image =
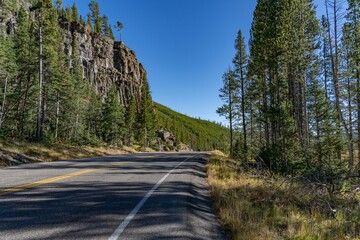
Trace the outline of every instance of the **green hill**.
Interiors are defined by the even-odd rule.
[[[228,147],[228,130],[224,127],[210,121],[193,118],[180,113],[174,111],[160,104],[156,103],[157,114],[159,126],[163,127],[171,132],[175,135],[178,144],[181,143],[188,145],[194,150],[212,150],[216,149],[221,150],[226,150]]]

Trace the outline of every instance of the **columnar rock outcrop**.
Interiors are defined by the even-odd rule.
[[[71,69],[71,57],[73,52],[72,45],[75,35],[77,36],[79,43],[80,56],[83,69],[84,78],[90,81],[96,88],[97,92],[103,96],[105,96],[113,84],[117,85],[117,90],[119,98],[123,105],[127,107],[130,97],[134,96],[137,103],[140,102],[143,82],[146,76],[146,71],[140,62],[138,62],[135,52],[131,50],[122,42],[118,42],[106,37],[97,35],[91,32],[90,28],[86,26],[85,27],[77,23],[62,23],[60,24],[63,31],[65,51],[68,59],[69,67]]]
[[[77,36],[79,43],[80,56],[83,69],[83,74],[84,78],[92,83],[95,87],[98,94],[105,97],[113,84],[117,85],[117,90],[119,98],[123,105],[127,106],[130,99],[133,95],[138,105],[140,102],[143,82],[146,76],[146,71],[140,62],[138,62],[135,52],[131,50],[122,42],[115,41],[107,37],[94,34],[88,26],[84,26],[75,22],[70,23],[65,21],[59,20],[59,26],[63,34],[64,42],[64,50],[67,57],[69,68],[71,68],[71,57],[73,52],[72,45],[75,35]],[[0,35],[5,33],[10,34],[16,27],[16,19],[17,13],[4,9],[0,9]],[[29,11],[31,4],[26,1],[16,0],[19,6],[24,6]]]

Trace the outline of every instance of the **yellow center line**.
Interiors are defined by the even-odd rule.
[[[96,171],[97,170],[125,164],[129,162],[118,162],[113,164],[105,165],[95,168],[87,169],[71,173],[55,177],[42,180],[33,182],[31,183],[25,184],[10,188],[2,190],[0,190],[0,196],[5,195],[16,192],[21,191],[39,186],[59,181],[73,177]]]

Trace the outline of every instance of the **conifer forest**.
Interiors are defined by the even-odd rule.
[[[166,115],[157,114],[157,104],[153,102],[145,70],[140,69],[141,77],[135,76],[135,81],[140,81],[141,85],[131,88],[128,95],[123,97],[120,87],[115,82],[105,88],[96,86],[102,81],[101,77],[96,79],[88,73],[90,68],[88,64],[93,60],[83,63],[84,59],[79,50],[85,51],[79,38],[84,33],[86,38],[92,38],[92,45],[103,42],[120,46],[120,52],[124,43],[115,41],[114,33],[121,35],[124,27],[119,20],[114,27],[109,24],[107,16],[101,13],[99,4],[95,1],[91,1],[89,5],[89,13],[86,17],[79,14],[76,4],[65,7],[61,0],[26,1],[22,0],[0,1],[1,11],[0,19],[10,19],[7,26],[1,27],[0,44],[0,73],[1,83],[0,138],[5,139],[18,139],[28,141],[36,141],[51,143],[64,143],[84,145],[98,145],[107,144],[113,146],[119,146],[137,144],[144,148],[151,147],[155,149],[159,148],[157,131],[163,128],[172,129],[178,137],[176,142],[190,146],[194,149],[210,150],[216,147],[222,149],[227,148],[226,129],[214,123],[214,129],[221,130],[214,133],[217,138],[210,138],[213,130],[205,129],[196,124],[190,129],[173,117],[171,124],[161,117]],[[65,39],[66,34],[70,35],[71,41]],[[64,42],[70,42],[66,47]]]
[[[317,18],[314,3],[310,0],[258,0],[254,14],[248,46],[240,30],[235,42],[236,54],[233,60],[233,66],[223,74],[223,87],[219,92],[224,105],[218,109],[218,113],[226,117],[229,124],[230,138],[230,155],[245,162],[254,159],[262,161],[274,172],[282,174],[303,174],[332,181],[342,174],[349,176],[358,175],[360,170],[359,160],[360,156],[360,47],[360,28],[359,24],[360,10],[360,0],[348,0],[346,6],[344,1],[325,1],[326,13],[321,19]]]

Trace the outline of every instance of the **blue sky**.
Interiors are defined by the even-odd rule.
[[[248,41],[253,12],[256,4],[256,0],[98,0],[102,14],[106,14],[113,26],[118,19],[124,24],[123,37],[125,44],[135,51],[139,60],[147,70],[153,98],[156,101],[182,113],[195,117],[218,121],[224,121],[216,113],[216,109],[222,104],[218,96],[218,91],[222,84],[222,74],[231,64],[234,53],[234,41],[240,28]],[[87,16],[89,0],[63,0],[65,6],[76,2],[81,14]],[[319,6],[319,10],[323,11],[323,0],[314,0]]]

